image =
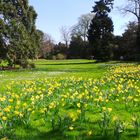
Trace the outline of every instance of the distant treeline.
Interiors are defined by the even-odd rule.
[[[46,36],[44,42],[43,40],[42,46],[40,52],[39,58],[52,59],[95,59],[95,56],[93,55],[92,48],[90,45],[88,40],[84,41],[82,37],[78,36],[72,36],[69,44],[68,47],[64,44],[66,43],[59,42],[58,44],[54,44],[51,40],[49,36],[45,35]],[[140,60],[140,55],[136,44],[137,36],[137,29],[138,27],[136,23],[134,22],[130,22],[127,27],[127,28],[123,34],[121,35],[123,36],[118,36],[112,35],[112,38],[110,43],[108,47],[109,58],[105,59],[108,60],[121,60],[132,61],[136,61]]]
[[[29,67],[34,67],[34,65],[27,60],[30,60],[39,58],[52,59],[95,59],[100,61],[119,60],[129,60],[136,61],[140,60],[140,17],[137,13],[133,13],[137,18],[139,22],[129,22],[125,31],[121,36],[117,36],[113,35],[114,27],[112,20],[109,15],[113,7],[114,0],[100,0],[95,2],[94,4],[92,13],[90,14],[81,15],[78,20],[77,24],[69,28],[63,27],[61,29],[62,38],[64,43],[60,42],[56,45],[49,35],[46,34],[41,31],[36,29],[35,22],[36,22],[37,14],[32,6],[29,5],[28,0],[25,1],[21,0],[1,0],[0,3],[0,68],[2,68],[5,63],[9,68],[15,67],[13,66],[18,65],[24,68]],[[134,7],[140,10],[140,7]],[[130,2],[134,2],[133,0]],[[131,9],[128,10],[131,11]]]
[[[117,60],[138,61],[140,60],[140,15],[137,15],[139,14],[130,11],[134,9],[129,9],[129,7],[122,9],[129,11],[137,17],[138,21],[139,22],[134,22],[132,21],[128,23],[127,28],[124,33],[120,36],[117,36],[113,34],[114,28],[114,26],[111,18],[108,16],[112,9],[114,0],[100,0],[96,2],[95,2],[92,13],[90,14],[81,15],[78,20],[78,23],[69,29],[62,27],[61,32],[63,38],[63,42],[65,42],[66,43],[59,42],[58,44],[54,44],[52,40],[51,40],[49,36],[45,36],[45,40],[43,41],[43,45],[41,49],[42,55],[40,55],[41,58],[52,59],[81,59],[85,58],[90,59],[94,59],[102,61]],[[132,0],[131,3],[132,5],[136,3],[137,2]],[[134,7],[136,8],[140,10],[140,7]],[[137,5],[139,4],[135,5],[133,6],[139,6]]]

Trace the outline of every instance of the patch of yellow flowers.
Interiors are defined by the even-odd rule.
[[[69,78],[49,79],[39,79],[35,81],[14,81],[7,86],[6,92],[0,95],[0,122],[4,123],[9,121],[15,123],[15,121],[24,120],[30,119],[36,113],[45,119],[45,113],[50,117],[54,115],[53,111],[57,111],[59,115],[63,118],[67,113],[70,118],[74,124],[78,119],[78,115],[82,117],[81,113],[89,114],[94,116],[95,112],[104,112],[106,111],[115,115],[112,120],[116,120],[117,119],[116,115],[122,117],[117,110],[119,110],[121,104],[122,111],[127,112],[131,119],[131,112],[140,115],[137,111],[140,104],[140,65],[123,65],[119,66],[115,66],[110,69],[109,74],[98,80],[92,78],[88,79],[73,77]],[[75,125],[72,124],[67,128],[72,131]],[[92,135],[92,131],[88,131],[88,135]],[[86,121],[86,116],[89,115],[84,115]],[[128,112],[124,109],[130,110]]]

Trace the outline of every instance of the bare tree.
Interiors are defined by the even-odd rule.
[[[70,37],[70,29],[68,27],[64,26],[63,25],[60,29],[61,34],[62,38],[62,39],[65,43],[66,47],[68,48],[69,43],[71,35]]]
[[[40,56],[39,57],[47,58],[45,57],[50,54],[52,51],[54,47],[54,41],[50,35],[45,33],[43,39],[42,43],[42,47],[40,49]]]
[[[137,33],[137,38],[136,43],[138,55],[138,59],[140,59],[140,0],[127,0],[127,5],[121,9],[126,13],[130,13],[134,15],[137,19],[138,24]]]
[[[121,9],[126,13],[130,13],[134,15],[137,19],[139,26],[140,24],[140,0],[127,0],[127,5]]]
[[[71,30],[72,34],[71,32],[72,36],[76,36],[74,35],[82,37],[85,42],[87,39],[87,32],[92,19],[93,19],[94,15],[94,14],[89,13],[87,14],[81,15],[78,19],[78,23],[72,27],[72,32]]]

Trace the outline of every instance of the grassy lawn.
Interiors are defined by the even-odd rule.
[[[36,60],[36,69],[28,70],[4,71],[0,71],[0,92],[1,90],[0,99],[0,138],[16,140],[60,140],[64,139],[69,140],[126,140],[139,140],[140,130],[139,131],[140,117],[140,65],[134,64],[133,63],[129,64],[113,62],[101,63],[96,63],[92,60],[68,60],[58,61]]]
[[[0,71],[0,86],[7,84],[14,80],[29,80],[39,78],[48,78],[61,77],[65,77],[65,76],[69,77],[73,76],[84,77],[98,78],[103,76],[106,71],[107,67],[106,68],[107,64],[101,63],[97,63],[97,64],[92,60],[55,60],[57,61],[51,60],[38,60],[34,61],[36,65],[36,68],[31,70],[25,70],[19,69],[21,70],[5,71]]]

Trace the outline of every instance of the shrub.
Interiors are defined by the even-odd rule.
[[[66,59],[66,56],[64,54],[60,53],[59,52],[56,56],[57,61],[58,60],[62,60]]]
[[[35,68],[35,64],[33,63],[29,63],[29,68]]]
[[[20,66],[23,68],[28,68],[29,64],[30,63],[26,60],[22,60],[24,61],[21,61]]]
[[[56,60],[56,56],[54,54],[52,57],[53,60]]]

